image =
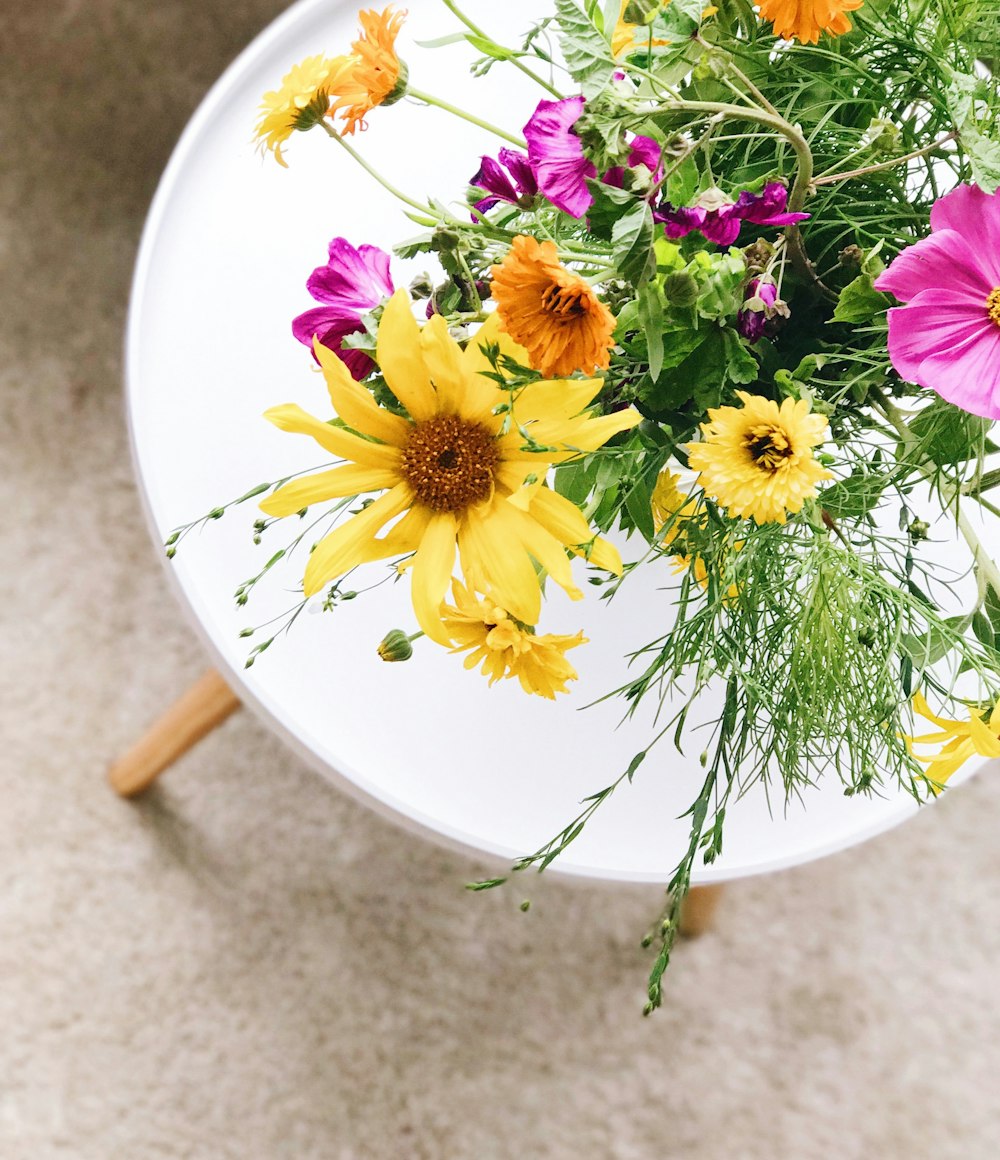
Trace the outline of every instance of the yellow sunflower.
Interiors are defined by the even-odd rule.
[[[295,130],[308,130],[320,122],[330,111],[331,95],[353,68],[354,58],[343,56],[332,58],[317,55],[306,59],[293,67],[283,79],[280,89],[265,93],[261,102],[255,136],[261,150],[270,150],[281,166],[287,167],[281,148]]]
[[[531,366],[547,376],[560,377],[580,371],[586,374],[609,366],[615,319],[586,280],[565,268],[559,261],[555,244],[550,241],[540,243],[533,237],[518,235],[502,263],[492,267],[492,292],[503,330],[527,350]]]
[[[353,134],[357,128],[366,129],[364,118],[377,106],[392,104],[405,94],[407,70],[395,51],[395,42],[406,15],[406,11],[395,11],[390,5],[380,13],[372,9],[359,12],[362,36],[352,44],[354,66],[339,83],[333,107],[343,118],[342,134]]]
[[[658,533],[662,532],[659,542],[665,547],[670,545],[682,533],[684,524],[697,515],[698,503],[679,488],[680,476],[666,467],[659,472],[651,497],[651,504],[654,528]],[[668,521],[671,525],[663,530]]]
[[[845,12],[857,10],[863,6],[864,0],[759,0],[759,12],[762,19],[772,22],[775,35],[787,40],[794,39],[804,43],[818,43],[820,31],[837,36],[851,31],[852,25]]]
[[[577,673],[565,658],[566,651],[587,642],[581,631],[573,635],[537,634],[530,628],[518,622],[493,600],[478,597],[459,582],[452,580],[454,605],[442,605],[441,613],[446,632],[454,642],[453,652],[469,652],[463,664],[467,670],[479,666],[491,686],[500,679],[517,677],[524,691],[554,700],[556,693],[567,692],[566,683],[577,678]]]
[[[740,391],[743,407],[726,406],[708,411],[710,422],[701,426],[703,441],[686,444],[691,469],[700,472],[698,483],[734,517],[752,518],[759,524],[770,522],[785,523],[786,514],[800,511],[805,500],[815,496],[818,482],[832,476],[812,456],[812,448],[822,443],[828,428],[826,417],[810,413],[808,401],[787,398],[781,403]]]
[[[449,334],[444,318],[436,314],[421,329],[413,316],[408,292],[399,290],[386,305],[378,331],[377,360],[388,387],[409,414],[407,418],[379,406],[334,353],[314,342],[335,412],[350,430],[324,422],[291,403],[267,411],[266,417],[283,430],[305,434],[349,463],[287,483],[260,505],[269,516],[288,516],[312,504],[365,492],[384,492],[364,509],[325,536],[311,553],[303,581],[306,596],[363,562],[412,553],[412,600],[420,627],[438,643],[450,643],[440,619],[440,607],[452,575],[457,547],[466,581],[479,591],[488,591],[513,617],[528,625],[537,623],[542,601],[536,563],[575,600],[582,595],[574,583],[566,550],[586,556],[592,564],[619,573],[622,559],[612,544],[595,536],[578,507],[543,484],[549,466],[597,449],[616,433],[635,426],[641,417],[632,409],[597,418],[586,410],[602,386],[601,379],[531,383],[514,395],[512,424],[497,410],[511,398],[483,373],[493,371],[482,344],[493,343],[522,363],[526,354],[500,333],[494,314],[464,350]],[[377,534],[398,517],[402,517],[381,537]]]
[[[975,755],[993,758],[1000,756],[1000,701],[993,707],[987,720],[982,709],[970,707],[968,723],[941,718],[932,713],[922,693],[914,694],[912,703],[915,712],[940,727],[940,732],[904,738],[915,759],[928,765],[925,776],[935,786],[944,784],[963,763]],[[944,744],[936,756],[918,756],[911,747],[915,744]]]

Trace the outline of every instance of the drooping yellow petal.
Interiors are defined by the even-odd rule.
[[[447,593],[455,560],[457,521],[452,513],[435,513],[429,521],[413,561],[411,578],[413,607],[420,627],[432,639],[448,647],[452,642],[441,621],[440,606]]]
[[[533,495],[530,508],[531,515],[545,528],[562,543],[578,554],[586,556],[591,564],[611,572],[616,575],[621,575],[623,566],[620,554],[613,544],[600,537],[594,537],[594,533],[578,508],[569,500],[552,489],[543,486]]]
[[[978,754],[992,758],[1000,756],[1000,739],[995,735],[991,733],[979,716],[977,710],[970,709],[969,736]]]
[[[347,367],[337,355],[314,338],[313,348],[324,375],[332,405],[336,414],[355,430],[398,447],[403,445],[411,429],[411,424],[401,417],[376,404],[370,392],[356,382]]]
[[[260,509],[270,516],[281,517],[293,514],[310,505],[332,499],[391,488],[399,482],[399,472],[350,464],[290,481],[260,503]]]
[[[412,314],[409,294],[404,290],[397,290],[385,307],[379,327],[377,342],[377,360],[389,388],[415,421],[420,421],[431,417],[437,411],[437,399],[422,354],[419,328]]]
[[[469,510],[459,528],[458,541],[463,571],[467,579],[479,590],[490,592],[494,599],[524,624],[537,624],[541,607],[541,593],[536,573],[525,551],[511,551],[511,542],[517,542],[517,527],[513,512],[506,500],[498,499]]]
[[[415,494],[408,484],[400,483],[325,537],[310,555],[304,578],[304,591],[306,596],[312,596],[327,583],[366,559],[366,545],[384,525],[411,505]]]
[[[333,455],[368,466],[390,469],[398,465],[400,453],[397,448],[370,442],[322,421],[306,412],[296,404],[286,404],[268,409],[263,416],[283,431],[309,435],[322,447]]]
[[[572,572],[569,559],[561,542],[547,531],[540,523],[518,507],[507,505],[515,515],[513,523],[517,528],[517,533],[523,546],[556,583],[574,600],[582,599],[583,594],[573,581]]]

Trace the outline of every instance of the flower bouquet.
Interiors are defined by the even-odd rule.
[[[409,586],[413,620],[372,643],[385,661],[419,663],[421,648],[449,649],[477,681],[516,680],[527,696],[570,696],[585,632],[546,632],[544,599],[579,600],[583,581],[626,603],[636,570],[655,569],[671,615],[630,658],[629,679],[615,690],[625,715],[651,699],[658,708],[654,737],[553,839],[515,863],[515,871],[549,866],[614,791],[631,781],[655,743],[698,751],[704,774],[662,915],[645,941],[656,944],[647,1011],[657,1006],[693,866],[722,852],[727,804],[758,783],[792,797],[821,777],[839,779],[847,796],[900,787],[926,801],[973,755],[1000,756],[1000,573],[970,519],[970,508],[994,513],[991,424],[1000,414],[1000,97],[993,76],[1000,17],[994,0],[730,0],[559,0],[513,43],[497,42],[451,0],[441,0],[457,24],[437,45],[468,44],[475,74],[514,68],[539,88],[537,105],[525,125],[501,126],[418,87],[395,47],[406,13],[361,11],[359,36],[341,56],[313,56],[296,65],[261,103],[255,136],[266,159],[287,166],[306,131],[332,142],[334,165],[357,164],[392,193],[420,232],[404,241],[336,235],[305,285],[315,304],[288,321],[326,382],[331,409],[316,417],[292,401],[271,407],[266,419],[322,448],[323,466],[258,486],[169,535],[168,557],[191,530],[252,499],[261,507],[251,534],[269,558],[235,596],[245,606],[259,583],[282,574],[302,591],[279,622],[248,629],[250,667],[311,605],[329,612],[388,578]],[[405,174],[382,175],[364,155],[363,134],[402,100],[436,106],[496,137],[497,150],[469,160],[467,187],[424,200],[405,191]],[[688,715],[711,691],[721,709],[694,737]],[[406,289],[398,284],[402,262],[425,264]]]

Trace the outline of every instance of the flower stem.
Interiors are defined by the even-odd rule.
[[[490,132],[516,146],[521,149],[527,149],[526,142],[521,138],[512,135],[498,127],[441,99],[410,86],[407,91],[407,96],[439,108]]]
[[[924,147],[888,161],[837,174],[827,174],[817,177],[813,181],[814,186],[830,184],[840,181],[854,178],[889,169],[933,152],[948,142],[957,138],[958,132],[952,131]]]
[[[325,119],[319,122],[329,136],[348,152],[356,162],[392,195],[406,204],[424,214],[437,217],[430,207],[411,198],[390,183],[345,140]]]
[[[513,55],[506,59],[524,74],[545,89],[558,100],[562,99],[562,95],[556,88],[539,76],[519,59],[519,57]],[[445,6],[476,36],[493,44],[497,43],[466,16],[452,0],[442,0]]]

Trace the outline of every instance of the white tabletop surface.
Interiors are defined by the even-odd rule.
[[[328,615],[307,615],[249,671],[242,668],[250,643],[238,631],[293,604],[298,570],[289,570],[239,611],[231,598],[237,584],[258,571],[281,543],[277,527],[255,548],[249,531],[257,512],[250,503],[186,540],[169,569],[215,660],[242,699],[335,785],[402,823],[445,842],[495,855],[496,867],[541,845],[575,816],[580,799],[610,783],[651,736],[653,706],[619,728],[620,702],[584,707],[626,677],[625,653],[655,637],[670,619],[670,566],[641,568],[609,606],[591,597],[575,606],[556,589],[543,612],[543,631],[585,631],[591,642],[570,654],[581,675],[570,696],[553,703],[524,695],[512,680],[492,687],[448,653],[428,643],[408,664],[386,665],[374,651],[386,629],[413,625],[406,584],[386,585]],[[322,415],[328,411],[326,392],[308,353],[290,334],[291,317],[313,305],[303,284],[335,235],[385,248],[417,232],[398,206],[321,133],[295,134],[287,149],[288,170],[257,154],[251,142],[257,103],[293,63],[310,54],[344,52],[354,35],[356,6],[323,0],[302,0],[265,31],[227,70],[192,119],[169,165],[150,213],[136,271],[127,338],[127,394],[138,473],[156,538],[264,480],[313,466],[321,460],[308,440],[279,432],[259,417],[268,406],[293,401]],[[686,843],[687,822],[679,819],[702,783],[697,754],[704,744],[695,732],[681,756],[665,738],[634,778],[602,808],[552,870],[611,879],[665,882]],[[855,844],[911,816],[917,808],[906,794],[847,799],[834,777],[784,808],[780,789],[769,798],[759,785],[728,810],[724,855],[714,866],[696,869],[696,881],[720,880],[793,865]],[[481,155],[502,143],[441,113],[404,103],[374,112],[356,143],[366,157],[412,195],[460,196]],[[430,51],[414,44],[455,31],[453,19],[435,0],[413,0],[399,45],[417,87],[478,106],[516,131],[542,94],[499,65],[485,81],[470,82],[466,70],[474,52],[463,44]],[[509,42],[529,25],[537,5],[518,0],[481,13],[486,28]],[[406,285],[412,269],[393,259],[395,283]],[[642,553],[637,544],[624,546],[627,560]]]

